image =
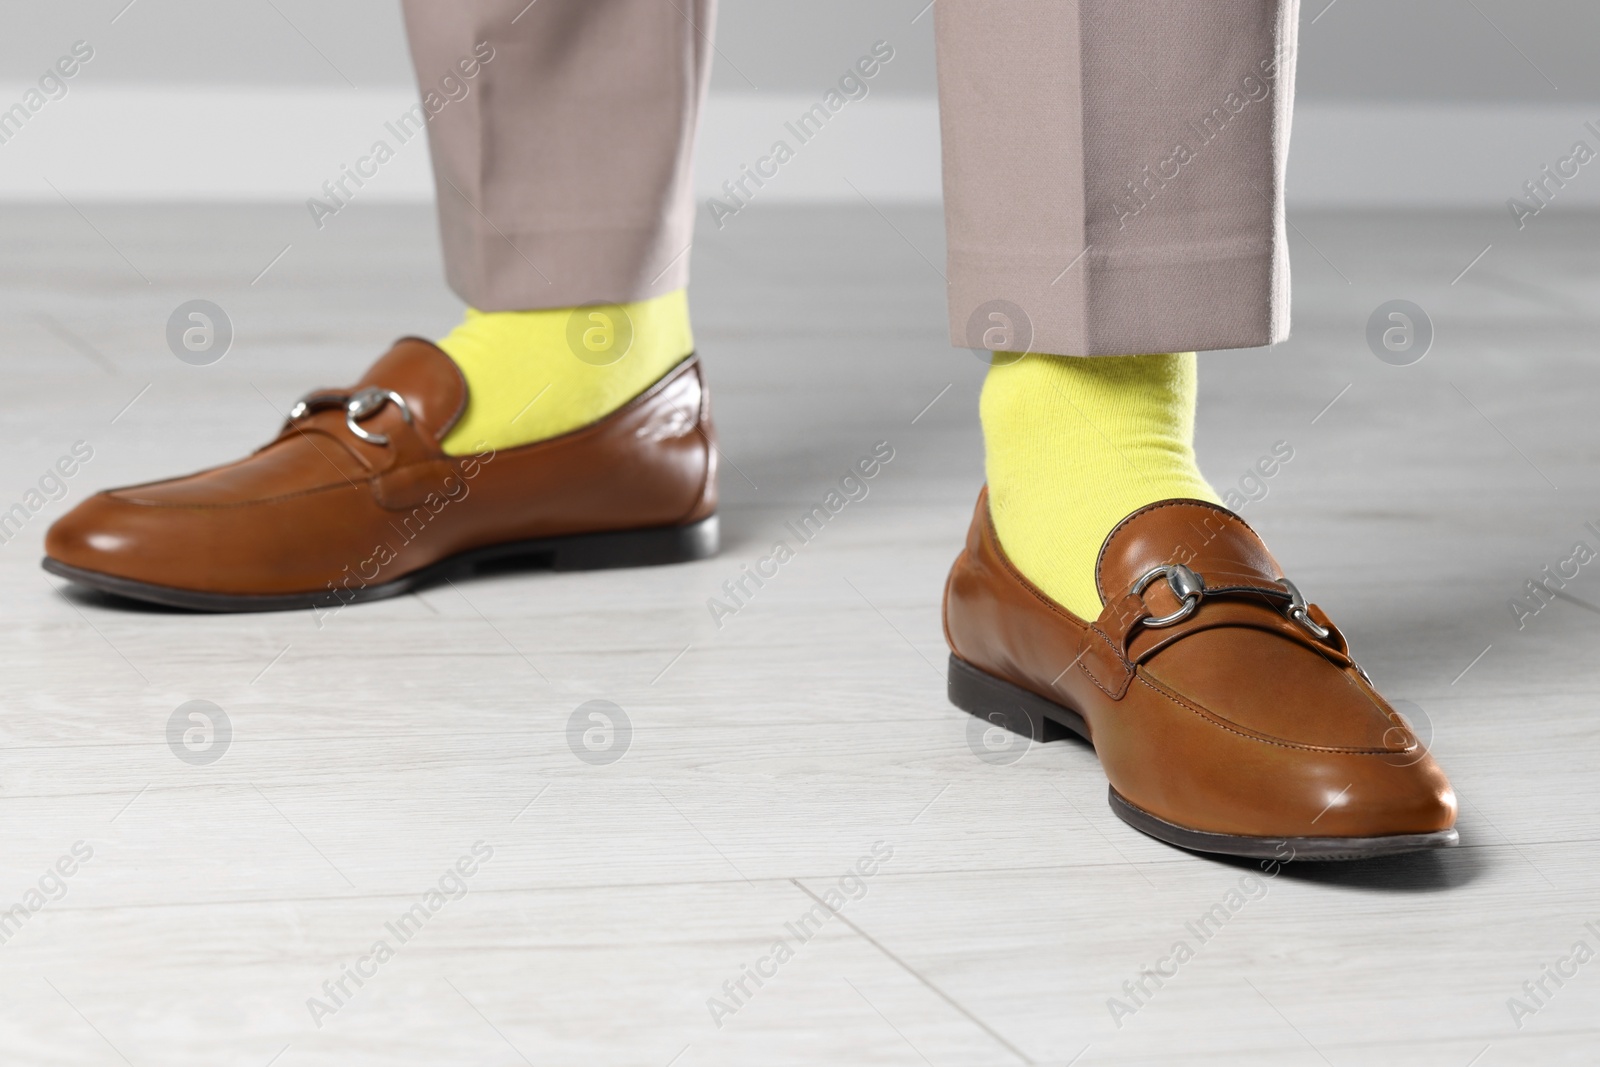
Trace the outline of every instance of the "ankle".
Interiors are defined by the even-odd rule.
[[[516,447],[564,434],[607,416],[651,386],[694,350],[685,290],[679,290],[654,299],[621,304],[521,311],[483,312],[468,308],[463,322],[438,344],[462,371],[469,388],[468,408],[442,444],[447,453],[457,455],[489,448]]]
[[[991,367],[981,400],[991,512],[1001,544],[1017,568],[1051,598],[1081,618],[1094,618],[1102,608],[1095,580],[1095,560],[1106,535],[1128,514],[1157,500],[1183,498],[1220,502],[1196,466],[1192,443],[1196,384],[1196,360],[1193,353],[1089,358],[1030,355],[1010,365]]]

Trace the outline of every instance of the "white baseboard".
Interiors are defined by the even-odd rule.
[[[353,197],[357,202],[417,202],[433,197],[427,152],[420,137],[402,143],[389,126],[416,101],[405,90],[291,91],[275,89],[79,86],[61,100],[49,101],[0,147],[0,200],[27,201],[92,200],[306,201],[385,140],[395,153]],[[1501,206],[1544,167],[1566,157],[1580,138],[1600,153],[1600,135],[1584,127],[1589,120],[1600,130],[1600,107],[1369,106],[1309,103],[1298,109],[1289,197],[1296,206]],[[723,182],[737,181],[782,139],[795,153],[789,162],[762,164],[769,176],[759,188],[747,177],[743,185],[756,203],[811,201],[935,202],[940,197],[938,117],[934,99],[876,94],[848,104],[803,143],[792,124],[818,100],[803,95],[715,95],[707,106],[697,156],[699,197],[723,196]],[[1585,167],[1556,194],[1566,204],[1600,204],[1599,164]],[[20,100],[25,87],[0,87],[0,109]]]
[[[1297,108],[1292,144],[1288,193],[1291,204],[1307,206],[1504,206],[1508,197],[1523,196],[1524,183],[1542,178],[1541,169],[1571,155],[1575,142],[1583,140],[1592,153],[1600,154],[1600,103],[1587,107],[1578,106],[1312,105]],[[1583,167],[1553,195],[1564,204],[1600,205],[1600,164],[1599,160]]]

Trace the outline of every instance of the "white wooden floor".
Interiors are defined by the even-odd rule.
[[[939,217],[929,210],[752,209],[701,243],[693,301],[726,455],[723,557],[691,566],[587,575],[497,574],[317,620],[309,613],[216,617],[136,610],[64,592],[36,566],[46,524],[90,491],[228,460],[271,436],[281,409],[310,386],[346,383],[397,334],[443,332],[460,310],[443,286],[428,213],[354,206],[316,233],[300,208],[0,209],[0,356],[4,369],[0,510],[11,506],[81,439],[94,456],[0,553],[0,910],[0,1040],[3,1064],[276,1067],[474,1064],[1336,1064],[1594,1064],[1600,963],[1589,962],[1534,1001],[1523,990],[1582,943],[1600,950],[1600,587],[1589,566],[1521,630],[1508,602],[1600,525],[1600,218],[1552,214],[1518,234],[1500,216],[1295,216],[1295,339],[1273,351],[1208,355],[1202,368],[1201,460],[1223,489],[1284,440],[1295,455],[1246,509],[1304,590],[1332,611],[1386,691],[1410,703],[1464,802],[1459,850],[1386,862],[1260,871],[1186,855],[1140,837],[1112,817],[1093,753],[1068,742],[985,760],[967,717],[944,702],[939,594],[981,480],[977,358],[944,344]],[[719,630],[706,604],[879,440],[895,455],[871,487]],[[1438,329],[1428,357],[1407,368],[1380,363],[1363,340],[1368,314],[1393,297],[1421,303]],[[208,368],[180,364],[163,340],[168,314],[192,297],[220,303],[238,333],[231,353]],[[219,760],[189,763],[167,741],[175,710],[196,699],[222,708],[232,733]],[[607,763],[585,761],[580,706],[601,699],[625,711]],[[1195,953],[1137,1005],[1123,989],[1183,940]],[[790,927],[841,884],[854,898],[804,944]],[[1228,923],[1202,943],[1187,926],[1243,885]],[[404,940],[389,928],[442,882],[448,894]],[[394,955],[332,987],[383,939]]]

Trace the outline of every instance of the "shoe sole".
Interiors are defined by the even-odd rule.
[[[1157,840],[1190,851],[1256,859],[1319,861],[1362,860],[1455,846],[1460,840],[1455,828],[1435,832],[1358,837],[1269,837],[1224,834],[1194,829],[1166,821],[1138,807],[1108,785],[1109,806],[1128,825]],[[947,693],[951,704],[979,718],[1041,743],[1065,738],[1069,732],[1092,742],[1086,721],[1079,713],[992,675],[951,654],[947,678]]]
[[[714,515],[690,525],[575,535],[510,542],[460,553],[383,583],[355,588],[284,594],[244,595],[196,591],[133,580],[73,566],[45,556],[41,565],[48,572],[90,588],[122,597],[187,610],[217,613],[261,612],[335,607],[390,598],[454,577],[469,574],[482,566],[515,559],[544,563],[552,571],[575,571],[670,564],[704,559],[716,554],[720,544],[718,517]]]

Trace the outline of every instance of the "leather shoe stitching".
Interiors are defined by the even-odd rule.
[[[1196,506],[1213,510],[1227,521],[1235,522],[1245,530],[1253,534],[1256,532],[1238,515],[1219,505],[1196,499],[1179,499],[1153,503],[1140,508],[1123,518],[1107,537],[1096,560],[1095,571],[1095,583],[1097,589],[1105,600],[1105,589],[1102,579],[1102,570],[1106,552],[1122,529],[1136,517],[1169,507]]]
[[[1387,749],[1360,748],[1347,746],[1322,746],[1297,743],[1247,731],[1229,722],[1218,719],[1214,714],[1161,685],[1152,682],[1142,670],[1135,673],[1135,679],[1158,695],[1198,716],[1206,723],[1245,739],[1293,750],[1334,754],[1366,756],[1395,756],[1395,751]]]
[[[371,492],[375,478],[367,478],[359,482],[326,485],[273,497],[222,503],[200,502],[192,503],[143,500],[117,497],[114,491],[106,494],[121,503],[144,507],[183,509],[190,510],[212,510],[233,509],[274,504],[333,490],[341,491],[365,484]]]
[[[1109,638],[1095,626],[1090,626],[1088,635],[1100,638],[1111,652],[1114,660],[1123,664],[1126,676],[1134,676],[1133,666],[1127,662],[1125,658],[1119,655]],[[1126,687],[1124,687],[1122,696],[1116,695],[1104,686],[1090,669],[1088,657],[1084,656],[1079,658],[1079,667],[1094,685],[1114,701],[1120,701],[1126,694]]]

